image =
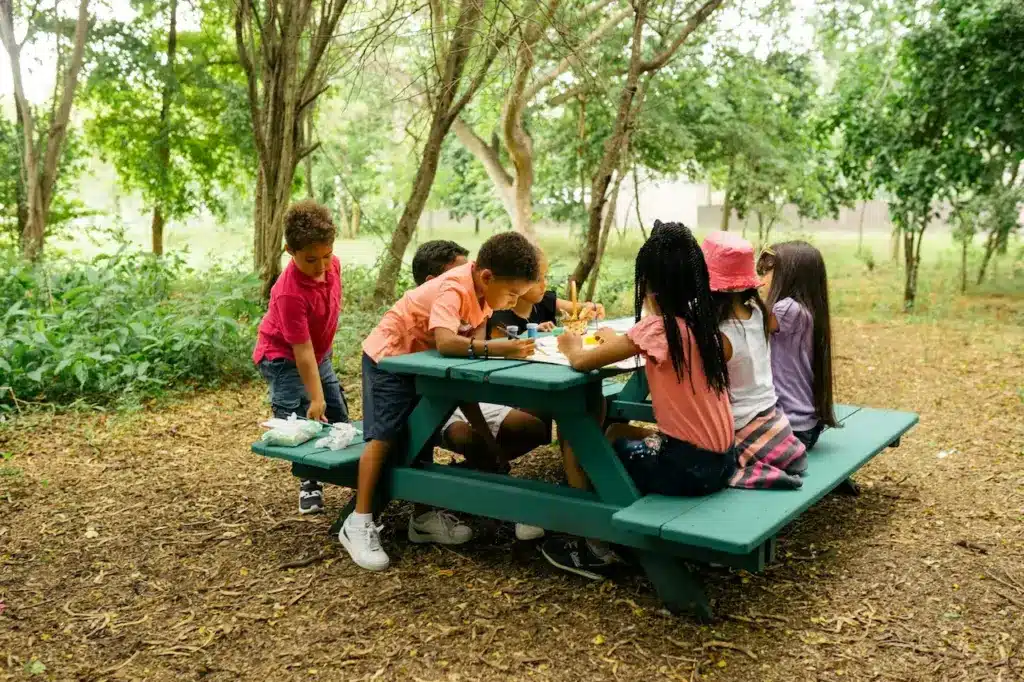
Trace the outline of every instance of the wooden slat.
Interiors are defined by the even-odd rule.
[[[385,358],[379,363],[380,368],[396,374],[409,374],[444,378],[448,376],[451,368],[483,362],[479,359],[445,357],[433,350],[423,352]]]
[[[362,440],[362,421],[357,421],[352,424],[359,430],[359,434],[354,442],[348,447],[339,451],[332,451],[326,448],[318,448],[315,444],[318,439],[326,436],[328,431],[296,447],[274,446],[258,441],[252,445],[252,451],[263,456],[326,469],[333,469],[351,465],[357,462],[365,446]]]
[[[808,469],[801,489],[792,491],[729,489],[705,498],[703,503],[686,511],[662,526],[661,537],[666,540],[728,552],[745,553],[762,543],[824,496],[918,422],[917,414],[862,408],[844,421],[846,428],[827,430],[809,456]]]

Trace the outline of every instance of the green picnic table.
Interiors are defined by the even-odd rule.
[[[382,477],[375,506],[379,509],[390,500],[403,500],[446,508],[467,514],[539,526],[551,531],[599,539],[631,549],[668,609],[710,619],[712,613],[698,572],[685,562],[713,563],[757,572],[774,558],[777,532],[829,492],[846,485],[851,474],[888,446],[896,446],[901,436],[917,422],[916,414],[868,408],[839,406],[836,413],[846,428],[826,430],[811,454],[802,489],[794,491],[728,489],[703,498],[641,497],[593,416],[600,400],[609,399],[609,418],[654,422],[644,372],[634,372],[627,383],[612,383],[608,378],[630,371],[612,368],[583,374],[565,366],[535,362],[441,357],[435,350],[382,360],[381,367],[392,372],[414,376],[421,399],[409,420],[409,437]],[[459,403],[466,402],[487,402],[504,404],[551,415],[576,453],[595,490],[581,491],[566,486],[433,464],[435,435]],[[328,451],[309,443],[293,448],[270,447],[257,442],[252,449],[260,455],[289,460],[295,476],[355,488],[362,442],[340,451]]]

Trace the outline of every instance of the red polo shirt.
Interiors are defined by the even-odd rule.
[[[257,364],[264,359],[271,360],[284,358],[295,361],[293,347],[311,340],[318,365],[329,357],[337,328],[342,299],[341,269],[339,259],[335,256],[322,281],[317,281],[301,272],[293,262],[289,263],[272,288],[268,310],[260,324],[257,343],[253,355],[253,361]]]

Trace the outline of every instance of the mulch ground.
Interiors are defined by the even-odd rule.
[[[286,464],[257,458],[248,451],[266,409],[260,387],[201,395],[180,404],[136,415],[25,415],[0,429],[0,679],[305,680],[892,680],[1024,680],[1024,329],[993,317],[988,324],[836,321],[838,390],[841,401],[918,411],[922,420],[897,449],[886,451],[859,474],[861,497],[830,496],[782,533],[778,562],[760,576],[707,568],[708,590],[720,619],[707,626],[665,614],[643,578],[626,570],[613,581],[590,583],[551,569],[531,544],[515,543],[510,526],[476,520],[477,540],[456,550],[410,545],[403,537],[408,508],[391,505],[384,540],[394,567],[380,576],[357,569],[327,532],[331,517],[300,518],[295,511],[297,489]],[[548,449],[531,455],[515,469],[518,475],[557,477],[557,455]],[[330,513],[342,506],[349,492],[329,489]],[[357,405],[358,386],[350,386],[350,400]]]

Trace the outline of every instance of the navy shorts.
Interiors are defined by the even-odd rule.
[[[268,384],[271,405],[274,417],[287,419],[293,413],[301,418],[305,418],[310,405],[310,400],[295,362],[291,360],[281,358],[272,360],[263,359],[259,364],[259,370]],[[349,414],[343,390],[335,373],[329,357],[318,366],[321,384],[326,404],[325,417],[329,423],[349,422]]]
[[[810,451],[814,446],[818,440],[824,428],[824,424],[820,422],[809,430],[801,431],[793,430],[793,435],[804,444],[806,450]]]
[[[726,487],[737,466],[736,451],[732,449],[726,453],[712,452],[683,441],[659,433],[640,440],[620,438],[614,442],[613,447],[642,495],[655,494],[690,497],[708,495]]]
[[[415,386],[415,380],[413,376],[395,374],[382,369],[364,352],[362,359],[363,432],[365,441],[376,440],[390,442],[400,441],[406,435],[409,418],[419,399]]]

